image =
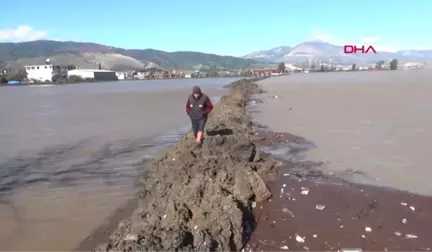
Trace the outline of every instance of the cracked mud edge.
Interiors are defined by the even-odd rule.
[[[242,249],[250,238],[256,227],[252,206],[271,197],[271,193],[265,183],[282,163],[275,158],[259,150],[250,138],[253,134],[252,124],[245,108],[252,95],[262,92],[256,83],[264,78],[255,78],[236,81],[226,87],[232,90],[216,104],[207,124],[205,138],[202,146],[197,146],[191,133],[187,135],[163,155],[153,161],[145,170],[142,179],[143,190],[138,199],[137,207],[129,218],[122,221],[106,241],[96,247],[94,251],[166,251],[170,250],[183,251],[237,251]]]

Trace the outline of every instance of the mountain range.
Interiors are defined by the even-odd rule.
[[[381,60],[389,60],[396,59],[401,62],[412,61],[427,63],[432,63],[432,50],[404,50],[393,52],[380,51],[377,47],[377,54],[370,53],[366,54],[356,53],[358,54],[345,54],[343,46],[334,45],[323,41],[308,41],[293,47],[285,46],[276,47],[268,50],[264,50],[251,53],[242,58],[251,59],[261,62],[271,62],[275,63],[280,62],[290,63],[300,65],[309,64],[309,60],[312,59],[326,63],[346,65],[347,64],[364,64],[375,63]]]
[[[231,69],[251,67],[257,65],[257,61],[244,58],[186,51],[168,52],[152,49],[125,49],[93,43],[74,42],[70,41],[65,42],[45,40],[38,41],[11,43],[0,43],[0,66],[15,63],[27,65],[34,64],[43,64],[48,57],[53,64],[64,65],[68,65],[72,64],[84,68],[97,68],[99,64],[105,69],[109,69],[118,71],[142,69],[147,66],[152,66],[166,68],[184,69],[211,68],[229,68]]]
[[[43,64],[48,57],[53,64],[68,65],[72,64],[84,68],[97,68],[100,63],[103,68],[119,71],[130,70],[137,70],[149,66],[187,70],[188,69],[235,69],[267,66],[271,64],[283,62],[294,64],[300,67],[310,65],[311,58],[316,62],[345,65],[350,64],[364,64],[375,63],[381,60],[397,59],[401,62],[418,62],[428,64],[432,64],[432,50],[403,50],[395,52],[380,51],[377,47],[377,54],[345,54],[342,46],[335,45],[322,41],[308,41],[293,47],[287,46],[276,47],[268,50],[263,50],[251,53],[243,57],[223,56],[198,52],[186,51],[168,52],[152,49],[125,49],[94,43],[66,41],[39,40],[39,41],[12,43],[0,43],[0,67],[10,64]]]

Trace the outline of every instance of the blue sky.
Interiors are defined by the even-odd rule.
[[[90,41],[130,49],[140,49],[151,48],[169,51],[188,50],[228,55],[241,56],[250,52],[285,45],[292,46],[307,40],[320,39],[336,44],[371,44],[378,50],[414,49],[432,48],[431,18],[432,0],[403,1],[375,0],[348,1],[344,0],[311,0],[307,1],[295,0],[272,1],[252,0],[230,0],[208,1],[189,0],[185,1],[171,0],[125,0],[121,1],[83,0],[66,1],[30,0],[10,0],[2,2],[2,16],[0,22],[0,41],[22,41],[42,38],[60,40]]]

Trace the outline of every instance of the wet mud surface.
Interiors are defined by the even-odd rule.
[[[288,174],[290,168],[284,167],[280,170],[286,172],[279,181],[272,183],[270,187],[274,194],[271,200],[258,205],[254,212],[257,219],[257,227],[247,248],[256,251],[275,251],[279,250],[312,251],[334,251],[346,248],[360,248],[364,250],[399,251],[428,250],[432,249],[432,234],[429,230],[432,226],[432,203],[430,198],[402,192],[367,186],[348,184],[342,181],[336,181],[324,183],[315,181],[311,179],[302,179]]]
[[[292,251],[339,251],[344,248],[360,248],[364,251],[430,251],[432,247],[432,233],[430,232],[432,207],[430,198],[412,195],[408,193],[375,188],[369,186],[349,185],[342,183],[330,183],[326,184],[308,180],[302,180],[288,176],[273,184],[270,188],[275,194],[271,201],[259,204],[254,212],[257,218],[257,228],[248,247],[256,251],[280,251],[286,246]]]
[[[324,163],[307,161],[302,154],[309,149],[316,147],[306,139],[287,133],[274,133],[264,126],[257,124],[254,128],[254,134],[251,138],[258,147],[284,160],[284,165],[278,168],[276,179],[267,184],[272,193],[271,199],[257,204],[253,212],[256,218],[257,227],[244,251],[279,251],[283,250],[300,251],[333,251],[357,248],[365,250],[396,251],[428,251],[432,249],[432,198],[387,188],[349,183],[349,178],[355,175],[367,176],[348,169],[342,174],[324,174],[320,168]]]

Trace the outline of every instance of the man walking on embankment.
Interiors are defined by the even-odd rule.
[[[212,103],[208,96],[201,92],[200,86],[194,86],[192,93],[188,98],[186,105],[186,112],[189,116],[191,120],[193,132],[197,143],[200,144],[202,143],[203,135],[206,122],[207,122],[208,114],[212,111],[213,107]]]

